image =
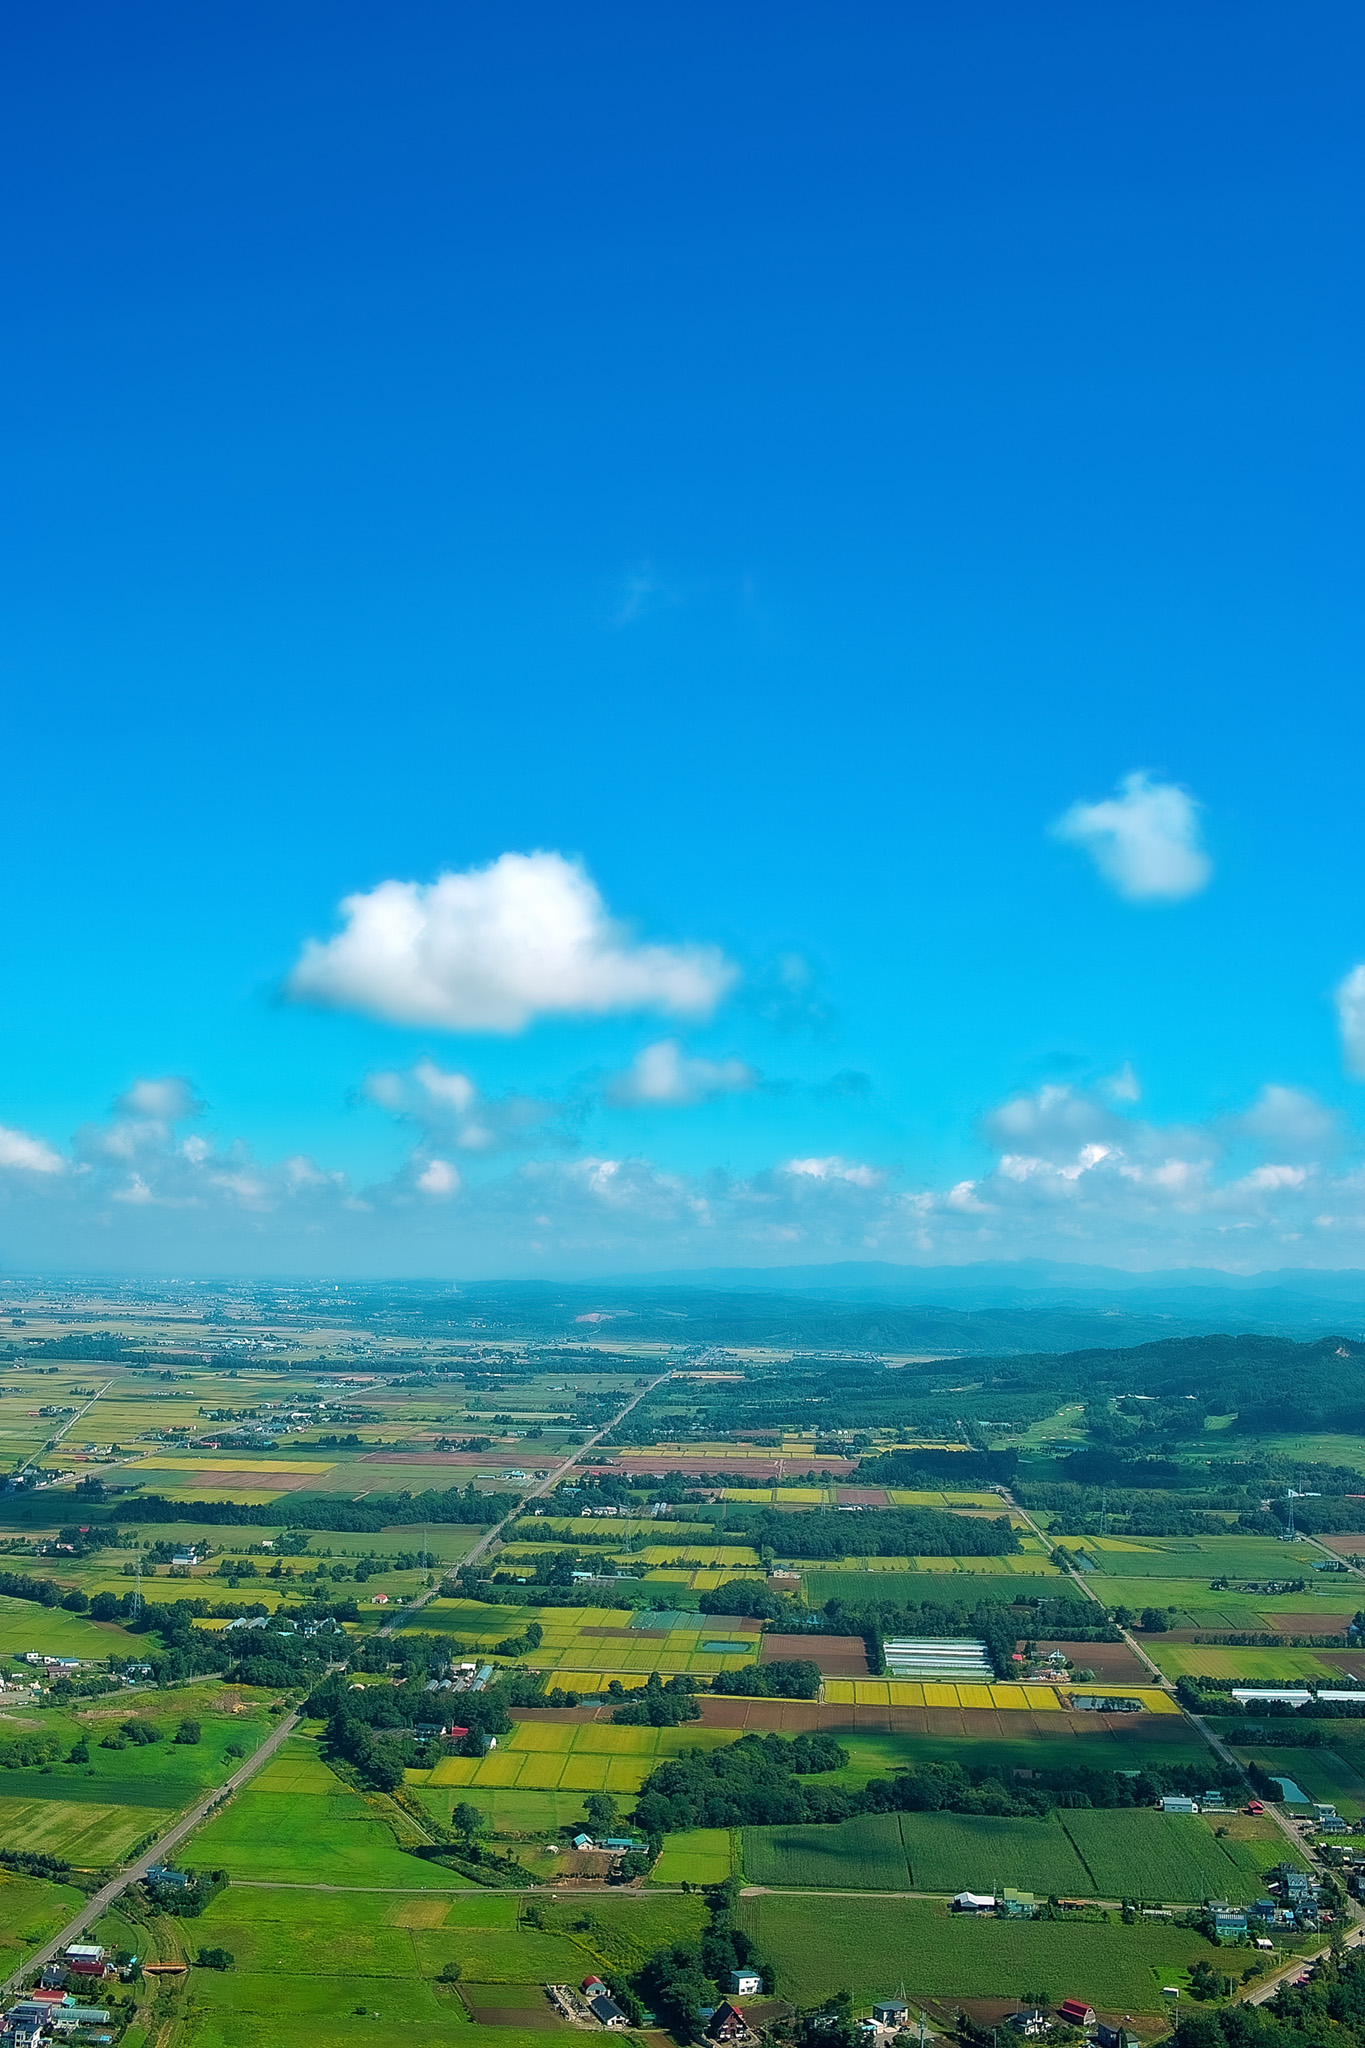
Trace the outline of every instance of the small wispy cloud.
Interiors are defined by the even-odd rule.
[[[1201,844],[1200,807],[1196,799],[1178,785],[1154,781],[1146,771],[1136,771],[1123,778],[1118,795],[1097,803],[1076,802],[1051,828],[1055,836],[1084,848],[1102,875],[1123,896],[1131,901],[1182,900],[1205,887],[1213,874],[1212,863]]]
[[[619,628],[633,624],[644,617],[678,603],[680,598],[659,576],[652,563],[645,561],[633,568],[625,578],[618,604],[613,614],[612,623]]]
[[[1365,1078],[1365,964],[1355,966],[1334,991],[1345,1064],[1350,1072]]]
[[[607,1099],[616,1105],[640,1107],[663,1106],[689,1106],[726,1094],[752,1091],[762,1078],[755,1069],[736,1057],[718,1061],[688,1055],[678,1040],[669,1039],[642,1048],[627,1070],[610,1078],[606,1088]]]

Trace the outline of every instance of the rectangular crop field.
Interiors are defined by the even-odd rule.
[[[742,1898],[737,1918],[776,1966],[778,1995],[797,2002],[813,2002],[847,1986],[857,2006],[885,1994],[903,1980],[909,1997],[1021,1999],[1024,1991],[1045,1983],[1057,1997],[1080,1994],[1108,2015],[1161,2013],[1163,1984],[1186,1983],[1186,1970],[1198,1958],[1215,1961],[1215,1952],[1203,1936],[1175,1928],[987,1920],[955,1915],[929,1901],[784,1897],[772,1894]]]
[[[735,1839],[730,1829],[700,1829],[672,1835],[666,1838],[663,1850],[651,1873],[651,1882],[661,1885],[674,1885],[686,1882],[702,1886],[722,1883],[731,1875],[737,1860]]]
[[[909,1890],[911,1881],[897,1818],[893,1813],[861,1816],[835,1825],[822,1825],[745,1828],[742,1832],[742,1857],[745,1876],[751,1884],[844,1888],[852,1890]]]
[[[1160,1903],[1196,1903],[1213,1896],[1244,1904],[1263,1894],[1260,1871],[1291,1853],[1282,1836],[1268,1841],[1260,1856],[1254,1843],[1229,1837],[1220,1841],[1201,1817],[1161,1813],[1151,1809],[1069,1810],[1059,1817],[1090,1874],[1085,1890],[1113,1900],[1129,1896]]]
[[[1341,1674],[1311,1650],[1170,1642],[1159,1636],[1145,1636],[1144,1647],[1163,1672],[1172,1677],[1189,1674],[1235,1679],[1239,1682],[1277,1684],[1308,1678],[1331,1681],[1339,1680]]]
[[[901,1829],[915,1890],[953,1892],[962,1889],[997,1892],[1008,1886],[1031,1890],[1040,1894],[1089,1895],[1093,1889],[1087,1869],[1055,1814],[1045,1820],[1000,1818],[939,1812],[901,1814]]]
[[[0,1796],[0,1842],[7,1848],[63,1857],[80,1868],[97,1868],[121,1858],[135,1841],[168,1824],[165,1809],[66,1801],[48,1798],[17,1798]]]

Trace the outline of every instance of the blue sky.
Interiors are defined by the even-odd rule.
[[[500,1274],[820,1260],[1057,1257],[1143,1266],[1365,1265],[1365,992],[1360,809],[1360,15],[1344,6],[467,8],[75,6],[16,25],[0,137],[6,182],[4,1003],[0,1007],[0,1261],[9,1266]]]

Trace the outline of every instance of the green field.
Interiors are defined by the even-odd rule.
[[[35,1602],[0,1595],[0,1656],[20,1656],[31,1650],[54,1656],[102,1660],[116,1653],[127,1657],[139,1654],[140,1640],[115,1623],[93,1623],[84,1617],[58,1607],[46,1608]],[[75,1576],[64,1571],[63,1579]]]
[[[1048,1576],[1001,1571],[943,1572],[870,1572],[848,1569],[803,1571],[803,1585],[807,1604],[814,1607],[836,1598],[853,1605],[870,1602],[915,1603],[923,1601],[977,1603],[983,1600],[1010,1602],[1017,1599],[1043,1599],[1075,1596],[1075,1588],[1059,1573]]]
[[[745,1877],[749,1883],[769,1885],[901,1890],[910,1890],[910,1877],[896,1814],[862,1816],[836,1825],[753,1827],[742,1829],[742,1860]]]
[[[69,1802],[53,1797],[23,1799],[0,1796],[0,1844],[7,1848],[61,1856],[82,1868],[98,1868],[121,1859],[136,1841],[168,1824],[165,1809],[103,1804],[87,1801]]]
[[[543,1927],[529,1924],[527,1899],[476,1891],[453,1898],[260,1891],[231,1887],[195,1926],[195,1939],[228,1947],[238,1960],[231,1973],[196,1972],[190,1985],[196,2015],[188,2038],[196,2048],[278,2048],[284,2031],[316,2048],[344,2040],[353,2048],[357,2025],[373,2029],[375,2014],[418,2048],[516,2048],[521,2037],[515,2025],[486,2030],[465,2017],[465,2006],[513,2015],[523,2009],[524,1987],[551,1981],[577,1981],[594,1970],[636,1967],[654,1947],[695,1935],[705,1915],[700,1899],[638,1894],[594,1896],[563,1906],[537,1901]],[[455,1961],[463,1969],[459,1993],[433,1982],[442,1968]],[[544,2020],[526,2036],[537,2039]]]
[[[965,1890],[998,1892],[1010,1886],[1039,1894],[1119,1899],[1130,1895],[1156,1902],[1197,1903],[1213,1895],[1245,1903],[1261,1894],[1261,1871],[1282,1858],[1287,1848],[1278,1832],[1261,1840],[1216,1837],[1202,1819],[1141,1809],[1057,1811],[1044,1820],[1003,1818],[937,1812],[869,1815],[831,1826],[745,1828],[742,1833],[743,1868],[747,1882],[771,1886],[948,1893]]]
[[[1311,1650],[1260,1648],[1177,1642],[1172,1643],[1159,1635],[1144,1637],[1144,1647],[1165,1675],[1175,1678],[1187,1673],[1254,1683],[1285,1683],[1307,1678],[1339,1681],[1342,1673]]]
[[[666,1837],[663,1850],[651,1873],[651,1882],[662,1885],[672,1885],[687,1882],[697,1885],[719,1884],[732,1874],[736,1859],[734,1834],[728,1829],[698,1829]]]
[[[193,1836],[193,1855],[199,1863],[226,1869],[232,1878],[458,1890],[463,1881],[452,1873],[402,1852],[400,1840],[421,1841],[421,1832],[385,1795],[356,1793],[345,1786],[321,1760],[315,1738],[295,1734],[243,1790]]]
[[[1086,1582],[1106,1606],[1124,1605],[1136,1611],[1150,1605],[1175,1610],[1169,1617],[1171,1627],[1258,1633],[1266,1624],[1265,1618],[1287,1613],[1297,1616],[1320,1606],[1325,1620],[1310,1633],[1330,1633],[1325,1616],[1354,1611],[1358,1596],[1341,1593],[1342,1578],[1312,1579],[1309,1589],[1295,1594],[1251,1594],[1211,1589],[1208,1577],[1122,1578],[1095,1573]],[[1145,1645],[1159,1638],[1144,1637]]]
[[[80,1910],[86,1896],[75,1888],[0,1871],[0,1974],[8,1975],[28,1952],[44,1943]]]
[[[1185,1981],[1184,1971],[1197,1958],[1214,1959],[1212,1947],[1200,1934],[1155,1926],[1012,1922],[953,1915],[929,1901],[758,1896],[742,1898],[738,1917],[776,1967],[778,1995],[800,2002],[815,2002],[846,1986],[860,2005],[893,1992],[903,1980],[908,1995],[944,1999],[1002,1997],[1013,2000],[1041,1985],[1055,1998],[1083,1996],[1105,2014],[1156,2014],[1162,2009],[1161,1986]]]
[[[1105,1575],[1114,1577],[1168,1579],[1228,1577],[1238,1580],[1272,1581],[1301,1576],[1314,1583],[1313,1567],[1324,1559],[1317,1546],[1305,1541],[1291,1543],[1272,1538],[1237,1534],[1225,1536],[1147,1538],[1067,1539],[1071,1546],[1082,1549],[1099,1562]]]
[[[1060,1819],[1091,1877],[1085,1889],[1104,1898],[1138,1897],[1152,1902],[1197,1903],[1213,1896],[1244,1904],[1264,1894],[1260,1872],[1293,1853],[1277,1830],[1260,1840],[1219,1838],[1201,1818],[1142,1809],[1066,1811]]]
[[[1085,1866],[1055,1813],[1045,1820],[988,1818],[983,1816],[931,1813],[901,1815],[901,1826],[915,1889],[929,1891],[1000,1891],[1007,1886],[1031,1890],[1038,1894],[1089,1895],[1095,1890]]]

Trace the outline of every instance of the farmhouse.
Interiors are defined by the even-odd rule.
[[[1037,2039],[1043,2037],[1051,2027],[1051,2023],[1040,2009],[1021,2010],[1008,2016],[1007,2024],[1016,2032],[1027,2039]]]
[[[872,2018],[879,2027],[891,2029],[904,2026],[908,2018],[908,2006],[905,2001],[897,1999],[879,2001],[872,2006]]]
[[[1036,1910],[1036,1898],[1032,1893],[1021,1891],[1006,1887],[1001,1894],[1000,1907],[1004,1917],[1011,1918],[1023,1917],[1028,1918],[1034,1917]]]
[[[760,1974],[747,1970],[738,1969],[730,1972],[729,1983],[729,1990],[732,1995],[756,1995],[762,1991],[762,1980]]]
[[[752,2038],[752,2030],[740,2009],[727,2000],[715,2009],[705,2029],[707,2039],[714,2042],[740,2042]]]

